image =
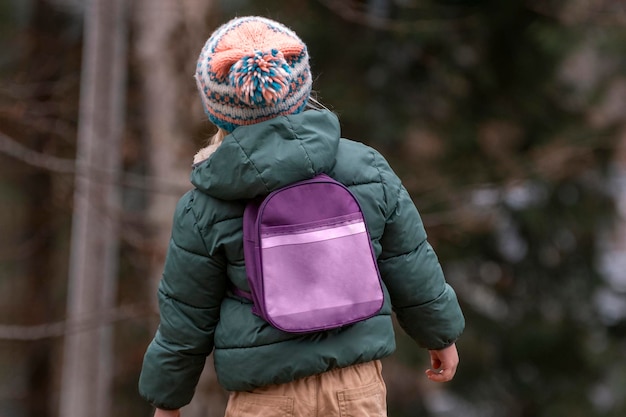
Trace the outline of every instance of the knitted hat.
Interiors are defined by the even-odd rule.
[[[207,41],[199,56],[195,77],[206,114],[215,125],[230,132],[238,126],[254,124],[281,115],[300,113],[305,107],[310,95],[312,82],[307,47],[295,33],[284,25],[263,17],[249,16],[234,19],[219,27]]]

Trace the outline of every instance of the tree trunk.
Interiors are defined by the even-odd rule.
[[[73,327],[88,318],[104,319],[115,306],[117,287],[118,246],[120,194],[118,183],[121,169],[120,144],[123,123],[126,69],[126,0],[92,0],[86,8],[78,134],[77,155],[67,308],[67,332],[65,340],[60,401],[60,417],[111,416],[111,402],[113,333],[111,324],[102,323],[84,331],[74,331]]]
[[[190,139],[190,126],[184,126],[181,120],[184,110],[181,105],[185,100],[186,89],[181,87],[191,74],[183,62],[176,62],[177,57],[181,57],[181,52],[186,50],[185,39],[179,35],[182,24],[181,2],[173,2],[166,0],[138,0],[136,13],[137,31],[136,51],[140,62],[139,72],[142,83],[143,130],[145,134],[144,143],[150,177],[157,182],[152,189],[157,189],[159,180],[181,185],[181,189],[190,186],[188,179],[191,155],[194,149]],[[147,218],[152,240],[154,244],[151,249],[151,282],[154,286],[150,296],[156,295],[156,284],[160,276],[171,229],[172,216],[177,200],[181,195],[156,191],[147,196]]]
[[[213,8],[213,2],[204,0],[183,0],[176,2],[165,0],[138,0],[135,12],[137,32],[136,52],[140,63],[140,78],[143,84],[143,107],[145,139],[150,174],[157,182],[163,181],[181,184],[181,188],[191,188],[189,177],[193,156],[197,146],[192,139],[193,132],[200,121],[205,120],[193,77],[197,57],[204,43],[212,30],[206,23]],[[156,287],[160,278],[171,232],[172,218],[176,203],[180,196],[163,192],[153,192],[148,198],[147,218],[153,244],[151,251],[151,289],[147,292],[151,302],[156,302]],[[209,364],[202,376],[193,401],[184,411],[186,417],[204,417],[223,416],[226,396],[217,383],[213,368]]]

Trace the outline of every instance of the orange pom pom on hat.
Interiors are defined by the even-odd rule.
[[[305,107],[310,96],[312,82],[307,47],[294,32],[282,24],[266,18],[254,16],[234,18],[217,29],[206,42],[199,57],[195,77],[206,114],[215,125],[229,132],[242,125],[250,125],[282,115],[300,113]]]

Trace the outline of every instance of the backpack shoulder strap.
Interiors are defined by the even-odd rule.
[[[235,285],[231,283],[230,284],[230,289],[235,295],[251,301],[253,300],[252,297],[251,293],[246,291],[242,290]]]

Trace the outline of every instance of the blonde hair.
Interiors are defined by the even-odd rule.
[[[228,132],[220,128],[218,128],[217,132],[208,140],[208,144],[204,147],[199,150],[194,156],[193,161],[194,164],[197,164],[207,159],[211,155],[212,155],[222,142],[225,137],[227,136]]]
[[[221,128],[218,128],[217,132],[210,138],[208,144],[211,145],[216,145],[221,144],[224,138],[228,135],[227,131]]]
[[[315,91],[311,91],[311,95],[308,99],[306,106],[307,109],[324,110],[330,110],[315,97],[316,96],[316,92]]]

